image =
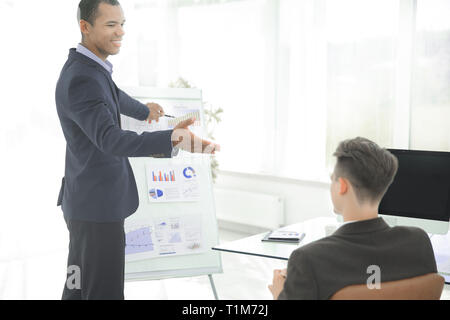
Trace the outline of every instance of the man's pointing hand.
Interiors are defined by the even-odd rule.
[[[203,139],[193,134],[188,128],[191,125],[195,122],[195,118],[191,118],[178,123],[175,127],[172,134],[171,140],[174,147],[176,146],[181,149],[189,152],[196,153],[202,153],[215,154],[216,151],[220,151],[220,145],[214,143]]]
[[[159,122],[159,118],[165,115],[163,108],[159,105],[155,103],[147,103],[146,105],[148,108],[150,112],[148,118],[145,120],[148,121],[150,124],[152,120],[156,120],[156,122]]]

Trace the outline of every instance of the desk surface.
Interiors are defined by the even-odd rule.
[[[267,233],[267,232],[230,242],[213,247],[213,250],[251,255],[283,260],[288,260],[292,252],[299,247],[324,237],[326,236],[326,227],[334,228],[336,229],[341,225],[336,218],[330,217],[319,217],[304,222],[283,227],[283,229],[306,233],[304,239],[298,244],[267,242],[260,241]],[[440,263],[447,259],[447,265],[449,262],[449,254],[447,251],[448,246],[450,246],[450,233],[444,236],[434,235],[431,239],[438,264],[438,270],[440,270]],[[450,283],[450,274],[440,272],[446,278],[446,283]],[[439,250],[440,247],[444,250]]]
[[[325,237],[325,226],[330,225],[336,228],[340,225],[335,218],[329,217],[319,217],[304,222],[283,227],[282,229],[290,230],[300,232],[304,232],[305,236],[301,242],[297,244],[269,242],[262,242],[261,239],[268,233],[266,232],[213,247],[213,250],[251,255],[276,259],[287,260],[292,252],[296,249],[301,246],[319,239]]]

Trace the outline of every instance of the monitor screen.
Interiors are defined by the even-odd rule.
[[[442,152],[420,151],[387,149],[398,158],[399,167],[393,182],[382,199],[379,209],[380,214],[433,220],[446,221],[450,221],[450,152]]]

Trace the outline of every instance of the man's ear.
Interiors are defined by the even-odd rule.
[[[341,177],[339,179],[338,177],[339,185],[339,194],[341,195],[345,194],[348,190],[348,180]]]
[[[79,24],[81,33],[84,35],[88,33],[89,33],[89,29],[90,25],[89,22],[88,22],[84,20],[80,20]]]

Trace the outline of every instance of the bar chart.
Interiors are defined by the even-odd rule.
[[[167,182],[174,182],[176,181],[175,176],[175,171],[173,170],[166,172],[159,170],[161,171],[152,171],[152,181]]]

